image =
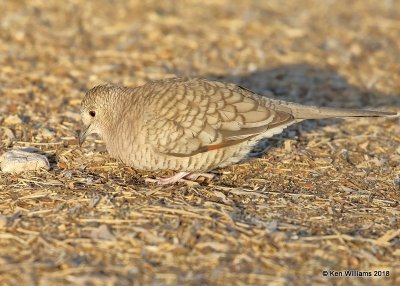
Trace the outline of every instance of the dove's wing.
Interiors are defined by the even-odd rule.
[[[278,131],[296,121],[289,109],[277,110],[272,103],[268,108],[268,99],[264,99],[239,86],[206,80],[192,79],[174,79],[162,82],[163,88],[157,88],[157,83],[152,83],[154,92],[158,94],[153,97],[147,109],[146,122],[147,129],[146,142],[152,145],[155,151],[173,156],[188,156],[237,144],[274,128]]]

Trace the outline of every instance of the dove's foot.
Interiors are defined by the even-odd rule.
[[[212,173],[191,173],[187,175],[183,178],[185,179],[193,181],[196,181],[199,177],[203,177],[207,179],[212,180],[216,177],[216,174]]]
[[[160,185],[164,185],[171,184],[178,182],[191,182],[195,181],[200,177],[204,177],[210,180],[212,180],[216,175],[212,173],[194,173],[184,172],[180,172],[175,175],[171,177],[163,178],[158,177],[154,179],[150,178],[146,178],[145,180],[146,182],[155,183]]]

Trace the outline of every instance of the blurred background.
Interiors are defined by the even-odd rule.
[[[347,1],[321,0],[291,1],[195,1],[126,1],[110,0],[88,1],[17,1],[1,1],[0,64],[2,95],[13,89],[33,89],[38,96],[45,90],[56,98],[72,98],[93,85],[106,82],[128,85],[142,84],[148,80],[182,75],[208,77],[219,77],[243,81],[260,92],[268,86],[280,94],[306,97],[329,96],[332,89],[339,94],[350,85],[366,91],[374,90],[380,93],[392,94],[399,90],[399,24],[400,4],[394,0],[377,1],[373,0]],[[354,100],[360,100],[361,95],[352,95]]]
[[[143,185],[142,174],[115,162],[101,149],[78,149],[74,138],[80,125],[79,106],[85,91],[98,84],[108,83],[135,86],[151,80],[177,76],[197,76],[238,83],[261,94],[271,89],[276,97],[301,103],[348,107],[371,107],[398,110],[400,102],[400,3],[396,0],[301,0],[234,0],[149,1],[129,0],[66,1],[46,0],[0,0],[0,151],[34,144],[51,158],[52,171],[36,177],[19,177],[0,174],[1,203],[0,232],[0,281],[8,285],[26,285],[34,280],[44,286],[70,282],[82,285],[102,285],[106,278],[110,285],[131,285],[138,281],[160,285],[183,283],[194,285],[234,283],[241,285],[265,285],[266,281],[280,285],[327,283],[320,271],[331,268],[368,270],[398,265],[398,242],[389,243],[390,234],[378,243],[376,239],[399,227],[398,192],[400,126],[394,121],[329,121],[329,125],[311,122],[290,130],[292,140],[274,147],[267,156],[248,165],[234,166],[223,171],[221,187],[175,187],[159,190]],[[320,237],[340,235],[333,243]],[[396,276],[391,274],[391,280],[378,280],[394,285]],[[260,192],[253,195],[234,186]],[[366,239],[360,242],[356,235]]]

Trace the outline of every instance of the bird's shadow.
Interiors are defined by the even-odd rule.
[[[350,108],[386,109],[390,106],[400,106],[400,94],[388,94],[377,91],[373,86],[379,82],[378,78],[373,78],[362,87],[353,85],[343,76],[333,69],[321,68],[308,64],[301,63],[297,64],[283,65],[271,68],[243,74],[231,74],[219,75],[207,74],[199,77],[233,83],[240,85],[261,95],[272,92],[277,99],[310,105]],[[285,138],[289,138],[297,136],[299,130],[306,133],[330,125],[335,124],[342,119],[327,119],[315,121],[308,120],[290,127],[286,131]],[[267,139],[262,141],[254,148],[253,157],[258,157],[263,153],[258,150],[263,150],[270,144],[277,146],[283,145],[283,140],[274,140],[272,143]]]

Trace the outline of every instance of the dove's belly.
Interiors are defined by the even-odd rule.
[[[155,152],[150,145],[142,145],[138,148],[133,148],[128,152],[129,156],[123,156],[111,150],[108,151],[112,157],[119,159],[124,163],[136,169],[141,170],[159,171],[162,170],[173,170],[183,172],[206,172],[215,169],[215,168],[227,166],[240,161],[246,158],[254,143],[255,142],[245,141],[245,142],[232,146],[197,154],[192,156],[184,157],[171,156]]]
[[[119,159],[124,163],[136,169],[141,170],[157,171],[164,170],[171,170],[183,172],[207,172],[219,167],[225,167],[249,158],[249,154],[260,139],[272,137],[275,134],[282,132],[286,126],[272,129],[249,140],[241,142],[241,143],[202,153],[191,156],[183,157],[172,156],[161,153],[155,152],[152,146],[143,142],[126,143],[129,141],[119,140],[120,144],[111,144],[119,147],[114,150],[108,148],[108,151],[112,157]]]

